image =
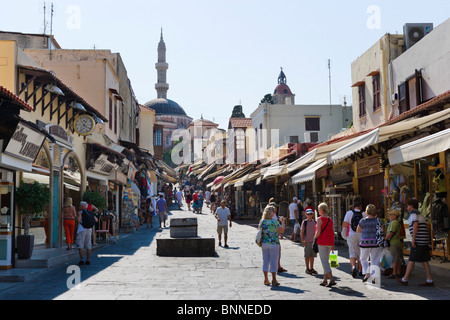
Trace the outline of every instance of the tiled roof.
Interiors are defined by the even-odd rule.
[[[11,103],[19,107],[24,110],[29,111],[34,111],[32,107],[13,93],[7,89],[2,86],[0,86],[0,97],[9,99]]]
[[[252,119],[250,118],[230,118],[230,122],[233,128],[243,128],[252,127]]]

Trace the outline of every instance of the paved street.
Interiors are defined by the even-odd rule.
[[[316,259],[315,268],[320,275],[312,276],[306,274],[302,246],[289,240],[282,240],[282,266],[289,271],[279,275],[280,287],[267,287],[263,285],[263,277],[261,269],[262,260],[260,248],[253,243],[256,230],[256,221],[234,221],[229,236],[229,248],[218,247],[216,239],[216,257],[202,258],[157,257],[156,252],[156,238],[170,231],[167,229],[159,230],[157,218],[153,228],[142,227],[136,232],[107,247],[94,251],[91,266],[81,266],[81,283],[69,290],[67,286],[74,283],[77,273],[67,272],[72,265],[68,264],[51,269],[39,278],[28,282],[11,285],[0,291],[0,299],[87,300],[99,299],[114,300],[236,300],[295,300],[299,299],[318,300],[322,299],[391,300],[450,299],[450,281],[440,273],[433,274],[437,286],[433,288],[423,288],[416,285],[424,280],[422,270],[417,267],[408,287],[401,286],[393,280],[381,279],[381,288],[361,283],[361,279],[353,279],[349,272],[349,263],[344,245],[336,248],[340,251],[340,267],[332,270],[338,285],[332,288],[319,287],[322,270],[320,259]],[[194,216],[199,220],[199,237],[216,237],[216,221],[206,208],[201,216],[184,211],[172,210],[169,217]],[[71,262],[76,265],[78,260]]]

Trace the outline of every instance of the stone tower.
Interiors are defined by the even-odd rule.
[[[155,86],[157,93],[157,98],[167,99],[167,92],[169,88],[169,84],[167,82],[167,71],[169,66],[166,62],[166,46],[163,39],[163,33],[161,27],[161,36],[160,41],[158,45],[158,61],[155,65],[157,72],[157,82]]]

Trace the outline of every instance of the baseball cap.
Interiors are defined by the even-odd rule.
[[[297,202],[299,200],[297,199],[299,198],[295,197],[294,196],[293,201]]]
[[[305,212],[306,215],[309,215],[314,214],[313,210],[311,209],[307,209]]]

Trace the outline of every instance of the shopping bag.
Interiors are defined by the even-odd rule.
[[[331,251],[330,254],[330,266],[333,268],[337,268],[339,267],[338,258],[338,251]]]
[[[385,269],[392,268],[393,264],[393,257],[389,250],[384,248],[380,259],[380,264],[381,268]]]

